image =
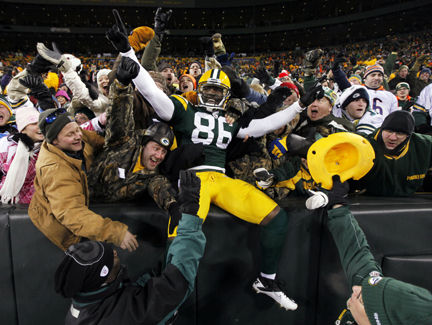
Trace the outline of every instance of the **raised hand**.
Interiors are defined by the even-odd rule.
[[[199,208],[200,193],[201,187],[201,181],[194,171],[189,170],[185,171],[183,169],[180,173],[180,187],[179,202],[181,207],[181,211],[188,214],[193,215],[197,215]]]
[[[111,27],[106,33],[106,37],[118,51],[123,53],[128,52],[131,48],[127,35],[127,31],[125,26],[117,10],[113,8],[113,14],[116,21],[116,24]]]
[[[259,189],[264,190],[268,188],[273,185],[274,181],[274,175],[270,173],[264,168],[258,168],[253,171],[253,174],[256,180],[256,184]]]
[[[307,107],[311,104],[317,99],[320,99],[324,97],[324,90],[321,85],[322,84],[316,83],[312,88],[307,91],[305,95],[300,98],[300,105],[303,107]]]
[[[132,80],[137,77],[138,73],[139,73],[140,67],[138,63],[131,59],[127,57],[122,57],[121,61],[116,72],[116,77],[119,82],[124,85],[129,85]]]
[[[165,12],[163,12],[161,7],[159,7],[156,11],[155,15],[154,30],[157,35],[158,35],[160,40],[161,40],[166,31],[166,27],[170,18],[172,14],[172,10],[169,10]]]

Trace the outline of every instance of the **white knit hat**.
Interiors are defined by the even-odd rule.
[[[34,123],[38,123],[39,116],[39,112],[33,107],[25,106],[27,107],[23,107],[16,110],[16,124],[19,132],[23,132],[21,131],[28,125]]]
[[[96,76],[96,80],[99,87],[99,78],[104,75],[108,75],[111,71],[110,69],[102,69],[100,70],[99,70]]]

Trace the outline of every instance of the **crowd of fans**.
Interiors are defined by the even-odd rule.
[[[358,156],[371,162],[364,171],[356,161],[337,164],[336,174],[344,175],[343,181],[353,177],[351,192],[388,196],[410,196],[420,189],[431,190],[432,140],[431,36],[429,32],[333,48],[313,49],[304,53],[298,50],[253,57],[237,57],[225,47],[222,34],[215,34],[202,39],[203,57],[159,57],[170,13],[157,10],[154,28],[139,26],[127,37],[119,21],[106,35],[120,55],[116,57],[105,56],[87,57],[61,53],[55,45],[37,44],[35,55],[8,53],[1,56],[2,69],[0,107],[0,169],[3,174],[0,193],[2,203],[30,203],[29,214],[34,224],[55,244],[64,251],[84,238],[108,242],[132,252],[139,244],[125,224],[97,215],[88,208],[88,201],[121,201],[140,198],[146,193],[170,215],[168,235],[175,239],[182,213],[177,184],[180,170],[196,170],[202,184],[213,182],[208,192],[221,191],[200,201],[193,213],[204,220],[211,202],[240,218],[262,226],[263,269],[253,286],[256,291],[268,295],[285,309],[297,309],[297,304],[286,296],[274,282],[279,254],[286,233],[287,215],[275,202],[292,195],[309,196],[305,206],[310,209],[330,207],[346,202],[333,192],[326,192],[339,181],[331,178],[336,168],[314,175],[318,162],[309,158],[308,149],[320,140],[319,150],[328,149],[349,142],[359,151]],[[65,296],[74,297],[80,288],[66,292],[64,279],[58,290]],[[245,207],[240,207],[224,196],[237,195]],[[363,149],[364,139],[369,143],[368,149]]]

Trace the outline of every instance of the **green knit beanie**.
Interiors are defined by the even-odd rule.
[[[382,277],[376,276],[367,278],[362,282],[362,295],[366,313],[372,325],[428,325],[432,324],[432,294],[426,289],[387,277]]]
[[[334,106],[338,98],[338,95],[331,89],[327,87],[323,87],[324,91],[324,97],[326,97],[330,102],[332,106]]]
[[[48,143],[52,143],[56,138],[59,133],[60,133],[64,126],[71,122],[75,121],[72,115],[63,109],[56,109],[55,108],[46,110],[39,115],[39,127],[41,131],[44,135]]]

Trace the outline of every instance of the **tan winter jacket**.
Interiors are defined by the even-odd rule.
[[[35,192],[29,207],[29,215],[32,221],[39,230],[58,247],[65,251],[71,245],[80,241],[82,237],[100,241],[106,241],[119,246],[127,230],[126,225],[101,216],[89,210],[89,194],[86,173],[81,169],[82,161],[69,156],[55,146],[44,141],[36,165],[36,175],[34,184]],[[105,139],[93,132],[83,130],[84,153],[86,164],[86,170],[90,170],[94,149],[103,145]]]

